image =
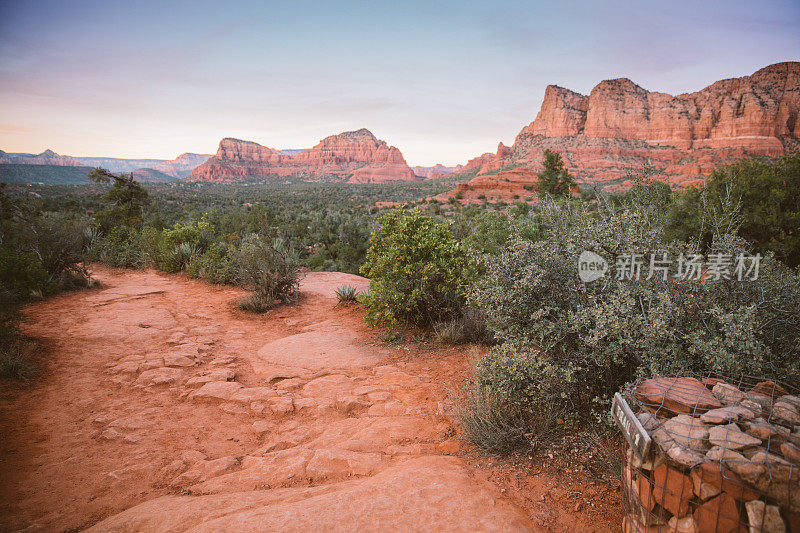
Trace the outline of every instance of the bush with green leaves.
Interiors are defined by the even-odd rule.
[[[147,265],[148,259],[143,249],[142,236],[136,229],[126,225],[120,225],[110,229],[107,234],[96,239],[94,243],[90,248],[90,258],[95,261],[100,261],[115,267],[142,268]]]
[[[378,219],[378,229],[373,233],[365,262],[361,268],[361,273],[370,278],[370,294],[366,319],[369,324],[393,324],[405,322],[421,326],[427,326],[457,316],[464,305],[468,259],[465,249],[456,239],[450,229],[451,222],[438,220],[415,209],[407,211],[397,209],[386,213]]]
[[[191,278],[202,278],[216,284],[236,284],[236,270],[233,257],[235,250],[235,246],[218,241],[211,244],[203,253],[196,257],[188,264],[187,273]]]
[[[32,343],[19,331],[20,307],[32,299],[49,295],[63,289],[69,289],[86,285],[88,277],[85,265],[87,254],[87,224],[82,218],[65,213],[44,212],[38,202],[28,198],[12,197],[6,194],[5,186],[0,183],[0,376],[25,379],[31,376],[32,363],[29,356],[33,351]]]
[[[756,250],[763,252],[772,251],[776,257],[791,267],[800,266],[800,152],[796,151],[775,160],[761,159],[746,159],[718,168],[712,172],[703,187],[691,188],[681,195],[673,210],[670,229],[675,238],[684,240],[697,239],[706,246],[713,238],[713,227],[708,222],[709,211],[731,212],[722,208],[728,203],[741,204],[741,209],[736,212],[737,233],[752,244]]]
[[[277,303],[295,302],[299,296],[299,286],[300,276],[299,261],[295,252],[281,239],[268,240],[257,234],[248,234],[233,255],[234,271],[237,282],[252,291],[251,295],[240,303],[240,307],[248,311],[262,312],[272,307]]]
[[[214,229],[207,221],[202,220],[192,223],[177,223],[172,228],[164,229],[161,233],[155,245],[153,260],[160,270],[167,272],[179,272],[187,269],[191,263],[204,253],[214,240]]]
[[[717,371],[728,374],[747,373],[797,382],[800,375],[800,276],[768,254],[762,260],[758,280],[664,280],[659,277],[629,281],[607,277],[591,283],[582,283],[577,276],[578,254],[587,249],[608,258],[627,253],[667,253],[672,258],[697,252],[696,244],[668,240],[664,233],[670,206],[669,194],[656,184],[639,183],[617,205],[601,202],[597,212],[589,212],[577,201],[556,202],[544,198],[536,217],[545,230],[542,240],[533,242],[515,234],[506,249],[485,265],[486,274],[477,284],[471,296],[472,303],[486,312],[488,323],[503,344],[490,351],[479,363],[475,387],[485,403],[502,404],[505,411],[534,428],[545,412],[554,412],[576,425],[605,418],[611,397],[628,382],[645,375]],[[743,239],[719,231],[708,250],[734,257],[749,250]]]

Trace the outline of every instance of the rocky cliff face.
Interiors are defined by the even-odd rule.
[[[460,172],[464,166],[458,165],[454,167],[447,166],[440,164],[435,164],[437,165],[427,167],[421,166],[414,166],[412,169],[416,176],[427,178],[441,177],[456,172]]]
[[[216,155],[190,173],[190,180],[224,182],[251,179],[264,179],[294,175],[316,180],[348,180],[352,182],[375,182],[416,179],[414,173],[407,164],[402,154],[397,148],[377,139],[369,130],[362,129],[326,137],[311,149],[299,151],[293,155],[280,152],[253,142],[227,138],[221,141]]]
[[[602,81],[587,96],[556,86],[547,86],[542,106],[535,120],[521,131],[507,154],[486,154],[470,161],[464,169],[478,169],[478,177],[514,166],[538,171],[541,167],[542,151],[547,148],[560,152],[572,173],[582,182],[609,185],[611,189],[626,188],[626,172],[648,163],[663,168],[665,181],[680,187],[696,183],[717,166],[748,156],[776,157],[797,146],[800,135],[800,62],[788,62],[768,66],[749,76],[719,81],[697,92],[675,96],[646,90],[626,78]]]

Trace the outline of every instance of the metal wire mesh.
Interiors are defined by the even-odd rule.
[[[625,507],[623,531],[637,533],[641,531],[714,532],[800,532],[800,397],[797,390],[785,384],[752,376],[732,376],[710,373],[703,375],[687,375],[641,379],[632,384],[625,393],[626,400],[654,443],[648,457],[640,458],[629,448],[622,463],[622,482]]]

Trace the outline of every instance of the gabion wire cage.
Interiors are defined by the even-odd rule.
[[[644,457],[639,457],[632,449],[628,449],[622,463],[622,481],[625,510],[623,532],[668,532],[695,533],[748,532],[753,533],[800,532],[800,399],[796,389],[785,384],[750,376],[734,377],[710,373],[700,376],[659,377],[635,381],[625,392],[625,399],[652,440],[651,451]]]

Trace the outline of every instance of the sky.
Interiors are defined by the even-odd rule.
[[[746,75],[775,62],[800,60],[800,0],[787,0],[559,1],[536,2],[403,1],[381,2],[234,1],[18,1],[0,0],[0,150],[38,153],[48,148],[67,155],[171,159],[183,152],[214,153],[221,137],[236,137],[275,148],[309,148],[328,135],[364,127],[402,151],[410,165],[457,164],[505,143],[509,146],[520,129],[535,119],[547,84],[557,84],[587,95],[600,80],[627,77],[645,88],[674,94],[696,91],[720,79]]]

